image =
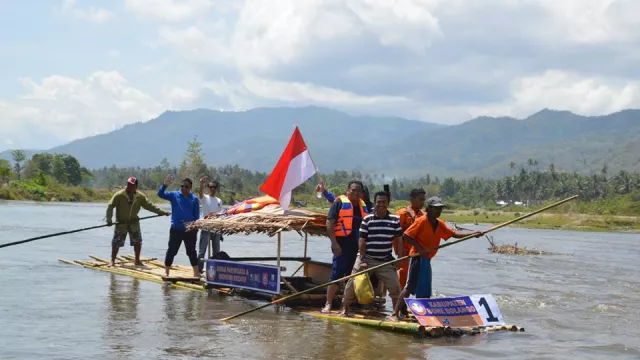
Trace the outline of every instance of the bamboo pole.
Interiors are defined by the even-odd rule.
[[[307,256],[308,250],[308,234],[309,233],[305,232],[305,236],[304,251],[304,258],[308,257]],[[303,276],[307,276],[307,272],[306,259],[305,262],[303,262],[302,266],[304,266],[303,275]]]
[[[281,267],[280,266],[281,248],[281,231],[278,231],[277,236],[277,266],[280,272]]]
[[[125,258],[124,260],[120,260],[120,261],[115,264],[117,265],[122,265],[128,263],[133,263],[135,260],[133,256],[130,258]],[[100,263],[95,265],[96,266],[107,266],[111,264],[108,262],[105,263],[101,262]],[[149,261],[157,260],[157,258],[150,258],[152,259],[142,260],[142,259],[139,261],[144,262],[151,262]],[[120,257],[117,257],[117,259],[120,259]],[[89,257],[92,257],[90,254]]]
[[[155,276],[159,276],[164,281],[163,275],[155,272],[152,270],[140,268],[124,268],[131,271],[144,273],[149,274]],[[178,277],[192,278],[192,269],[185,269],[181,268],[174,272],[174,274],[178,274]],[[182,286],[193,287],[201,287],[204,285],[199,285],[188,282],[178,281],[174,282]],[[119,255],[117,258],[122,259]]]
[[[286,286],[294,293],[298,293],[298,290],[293,287],[293,285],[283,277],[281,277],[281,279]]]
[[[341,322],[357,324],[371,327],[375,327],[390,331],[410,333],[421,334],[431,332],[433,328],[426,328],[423,326],[416,322],[405,322],[401,321],[397,322],[393,322],[378,320],[361,318],[351,317],[344,317],[333,314],[325,314],[318,312],[304,312],[303,314],[309,315],[318,318]]]
[[[124,268],[99,268],[105,264],[101,262],[92,264],[85,262],[75,263],[75,262],[63,259],[58,259],[61,263],[78,266],[117,274],[131,277],[143,280],[147,280],[162,284],[165,284],[160,275],[152,275],[144,274]],[[203,286],[201,286],[189,283],[179,282],[167,284],[173,287],[185,290],[207,291]],[[212,289],[216,292],[227,295],[231,295],[231,291],[224,289]],[[164,265],[153,264],[155,260],[143,258],[141,256],[141,260],[149,260],[152,264],[164,269]],[[133,255],[125,255],[125,257],[133,259]],[[107,260],[99,259],[103,261]]]
[[[183,273],[187,275],[186,277],[192,277],[193,271],[191,267],[188,267],[175,264],[171,266],[171,270],[178,273]],[[164,274],[164,268],[165,270],[164,262],[156,260],[155,258],[151,259],[141,257],[142,261],[148,260],[150,264],[154,266],[163,270],[162,274]],[[123,257],[130,260],[135,258],[133,255],[124,255]]]
[[[466,334],[473,335],[480,333],[494,332],[501,331],[524,332],[524,328],[519,327],[515,325],[490,326],[468,327],[455,328],[447,327],[426,327],[421,325],[417,322],[402,321],[396,322],[385,321],[380,319],[370,319],[359,317],[346,317],[333,314],[325,314],[314,311],[302,312],[302,314],[322,319],[346,323],[350,323],[369,327],[373,327],[395,332],[412,333],[435,338],[449,336],[458,337]]]
[[[38,240],[57,236],[70,234],[78,232],[84,231],[106,227],[112,225],[105,224],[101,225],[84,228],[68,231],[45,235],[40,236],[18,241],[2,244],[0,244],[0,248],[2,248],[20,244]],[[154,215],[140,218],[136,221],[139,221],[157,217],[165,215]],[[113,224],[113,226],[120,224],[125,224],[129,222],[118,222]]]
[[[132,277],[137,278],[143,280],[147,280],[151,281],[160,282],[159,280],[152,276],[145,274],[137,273],[129,271],[123,268],[106,268],[108,267],[101,268],[97,268],[93,266],[89,263],[84,261],[74,260],[75,263],[83,267],[96,269],[102,271],[109,272]]]
[[[291,276],[291,277],[295,276],[300,269],[305,265],[305,262],[301,262],[303,263],[295,270]]]
[[[154,258],[151,259],[147,258],[141,257],[142,261],[148,261],[148,263],[164,270],[165,268],[164,263]],[[124,255],[124,257],[130,260],[134,259],[134,255]],[[177,269],[176,265],[172,265],[171,269],[175,270]]]
[[[308,244],[308,234],[309,233],[305,232],[304,241],[304,253],[303,257],[306,258],[307,258]]]
[[[330,285],[339,283],[362,274],[367,273],[409,258],[418,256],[421,254],[417,253],[416,254],[405,256],[376,266],[370,267],[362,271],[354,273],[339,279],[298,292],[279,299],[270,303],[265,304],[245,311],[219,320],[226,321],[261,309],[284,301],[290,298],[326,287]],[[577,198],[578,194],[530,213],[498,225],[480,233],[478,237],[534,215]],[[443,248],[474,238],[476,236],[470,235],[457,240],[433,248],[425,249],[426,252],[437,250]]]

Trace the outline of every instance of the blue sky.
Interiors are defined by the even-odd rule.
[[[111,131],[131,122],[150,120],[165,111],[200,107],[238,111],[261,106],[326,106],[356,114],[391,115],[454,125],[479,115],[525,117],[543,108],[563,109],[586,115],[600,115],[640,105],[640,22],[635,18],[640,8],[640,2],[629,0],[489,0],[478,2],[459,0],[326,0],[322,1],[190,0],[34,1],[0,1],[0,41],[4,50],[0,60],[0,149],[45,149],[83,137]]]
[[[26,0],[27,1],[8,1],[1,4],[0,21],[1,26],[0,39],[8,55],[0,58],[2,82],[1,94],[4,98],[14,96],[22,90],[17,78],[22,77],[43,78],[52,74],[74,77],[82,77],[97,69],[113,69],[127,73],[131,67],[141,67],[152,62],[154,57],[171,55],[166,52],[162,54],[154,54],[152,48],[140,46],[154,37],[154,26],[145,21],[139,21],[131,14],[123,13],[124,7],[113,2],[110,7],[100,7],[113,13],[118,12],[119,16],[104,22],[97,22],[75,17],[62,10],[62,2]],[[111,3],[103,1],[81,1],[83,7],[99,6]],[[116,50],[122,55],[117,57],[108,56],[109,50]]]

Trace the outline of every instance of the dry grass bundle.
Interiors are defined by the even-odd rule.
[[[541,250],[531,250],[524,247],[518,247],[516,242],[514,245],[496,245],[492,237],[486,235],[486,237],[490,244],[489,250],[494,253],[504,254],[519,255],[553,255],[554,253]]]
[[[278,205],[268,205],[262,209],[250,212],[237,214],[226,216],[212,216],[187,224],[187,229],[196,229],[219,232],[226,235],[239,234],[266,234],[270,236],[276,235],[278,231],[292,231],[305,232],[311,235],[326,236],[326,222],[327,218],[326,214],[318,213],[301,209],[296,209],[290,210],[287,214],[283,214],[283,209]]]

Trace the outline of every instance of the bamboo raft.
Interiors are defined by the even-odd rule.
[[[295,301],[285,303],[300,314],[320,319],[369,327],[387,331],[410,334],[420,337],[438,338],[445,337],[460,337],[464,335],[474,335],[502,331],[521,332],[525,329],[514,325],[485,327],[426,327],[419,324],[413,316],[397,322],[386,321],[388,314],[374,310],[365,310],[353,307],[354,315],[350,317],[340,316],[338,310],[328,314],[324,314],[317,310],[306,305],[296,305],[300,303]],[[147,258],[141,257],[144,267],[135,267],[133,255],[118,256],[115,267],[109,266],[110,262],[94,255],[88,255],[93,260],[87,261],[58,259],[61,263],[116,274],[167,285],[177,289],[196,291],[205,293],[210,290],[223,295],[239,295],[246,298],[252,298],[251,294],[231,288],[209,288],[203,279],[196,281],[165,280],[163,277],[164,273],[164,263],[154,258]],[[189,266],[173,265],[171,269],[174,277],[178,279],[182,277],[191,278],[193,269]],[[274,301],[279,296],[267,295]]]
[[[145,258],[141,257],[141,262],[146,266],[142,267],[135,267],[133,255],[118,256],[115,267],[111,267],[109,261],[103,259],[93,255],[88,255],[94,261],[87,261],[58,259],[61,263],[80,266],[86,268],[128,276],[133,278],[161,283],[166,283],[175,288],[206,292],[203,280],[193,282],[181,281],[167,281],[163,279],[164,273],[164,263],[154,258]],[[188,278],[192,277],[193,271],[191,267],[175,265],[171,266],[173,277],[182,278],[180,277]],[[224,288],[219,290],[224,292]]]
[[[134,266],[134,257],[130,255],[119,256],[114,267],[109,266],[109,261],[90,255],[91,261],[68,260],[58,259],[63,263],[165,284],[177,289],[197,291],[206,293],[210,291],[225,295],[235,295],[245,298],[271,302],[303,290],[327,283],[331,272],[331,264],[311,260],[307,255],[308,245],[308,235],[326,237],[326,215],[301,209],[293,209],[285,215],[280,205],[270,204],[261,208],[246,212],[213,215],[187,224],[188,229],[218,232],[227,235],[240,235],[265,234],[276,239],[276,257],[271,258],[261,257],[230,259],[240,262],[276,261],[278,268],[281,261],[299,261],[302,265],[290,276],[280,276],[281,286],[279,295],[233,287],[222,287],[208,283],[204,277],[194,280],[192,267],[176,265],[172,266],[172,279],[164,278],[164,263],[156,259],[140,258],[145,266]],[[384,330],[430,337],[455,337],[500,331],[525,331],[517,326],[502,326],[463,328],[439,327],[427,327],[420,325],[416,319],[411,317],[398,322],[386,321],[388,314],[369,306],[360,307],[357,303],[351,308],[356,315],[349,317],[339,316],[337,312],[322,314],[318,310],[326,301],[326,291],[320,288],[318,291],[299,295],[273,306],[286,306],[303,315],[325,320],[350,323]],[[304,252],[301,258],[281,257],[281,232],[294,231],[304,236]],[[374,300],[376,305],[385,305],[385,297],[376,296]],[[339,308],[342,296],[337,294],[334,299],[334,308]],[[302,269],[302,275],[294,276]]]
[[[464,335],[474,335],[501,331],[524,332],[524,328],[515,325],[493,326],[463,327],[427,327],[420,325],[416,319],[412,316],[406,319],[396,322],[386,320],[387,314],[376,311],[366,311],[357,313],[350,317],[346,317],[339,315],[339,311],[333,311],[329,314],[325,314],[311,309],[306,310],[298,309],[300,313],[317,318],[333,321],[349,323],[388,331],[412,334],[422,337],[440,338],[443,337],[460,337]]]
[[[268,301],[270,302],[291,294],[292,290],[283,290],[281,295],[261,294],[238,288],[214,287],[206,284],[203,275],[198,281],[191,280],[193,272],[191,266],[176,265],[172,265],[171,270],[172,275],[169,279],[164,277],[164,263],[154,258],[149,259],[144,257],[140,258],[145,267],[138,267],[134,266],[134,256],[130,255],[118,256],[115,267],[109,266],[110,262],[94,255],[88,255],[92,260],[87,261],[58,259],[59,262],[69,265],[74,265],[95,270],[113,273],[138,279],[151,281],[159,283],[164,283],[176,288],[205,292],[211,291],[225,295],[236,295],[251,299]],[[309,305],[315,303],[324,304],[325,298],[324,293],[320,294],[304,294],[284,302],[284,305],[294,306],[299,305]],[[336,295],[334,299],[338,302],[342,300],[342,295]],[[190,279],[186,282],[182,279]]]

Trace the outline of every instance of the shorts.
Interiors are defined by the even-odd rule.
[[[432,295],[432,276],[430,259],[427,259],[419,257],[414,257],[410,259],[408,274],[408,278],[405,287],[408,291],[410,295],[414,295],[418,298],[430,298]]]
[[[114,235],[112,241],[112,247],[114,248],[118,247],[119,248],[124,246],[127,235],[129,235],[130,245],[134,246],[142,243],[141,230],[139,224],[125,224],[121,225],[116,225],[116,228],[114,230]]]
[[[353,268],[358,254],[358,241],[351,238],[337,237],[337,241],[342,250],[342,252],[340,256],[333,255],[331,276],[329,280],[332,281],[339,279],[351,274]]]

